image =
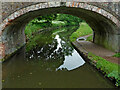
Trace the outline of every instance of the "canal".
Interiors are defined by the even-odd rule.
[[[35,34],[31,40],[13,56],[7,60],[2,65],[2,77],[3,85],[2,83],[3,88],[114,88],[114,85],[107,79],[102,75],[95,69],[84,60],[83,59],[75,49],[74,49],[69,40],[69,36],[79,27],[66,27],[64,28],[55,29],[51,30],[47,30],[47,29],[37,34]]]

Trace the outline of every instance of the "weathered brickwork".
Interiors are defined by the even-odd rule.
[[[3,43],[0,43],[0,59],[5,56],[5,48]]]
[[[2,11],[3,19],[4,19],[10,15],[11,14],[18,10],[19,10],[26,7],[30,5],[33,5],[38,3],[40,2],[10,2],[12,3],[8,2],[10,3],[4,2],[2,4]],[[108,11],[109,12],[111,12],[115,15],[116,14],[120,16],[119,12],[120,14],[120,5],[119,7],[120,3],[119,1],[119,3],[117,2],[103,2],[105,3],[101,2],[102,3],[98,2],[94,2],[96,3],[92,2],[88,4],[95,5],[98,7]]]
[[[108,10],[106,11],[110,12],[115,15],[116,13],[119,17],[120,16],[119,11],[120,13],[120,5],[119,7],[120,2],[103,2],[105,3],[101,2],[102,3],[98,2],[100,3],[96,2],[98,3],[91,3],[89,4],[95,5],[104,9],[104,10]]]
[[[85,20],[90,25],[93,30],[95,34],[94,41],[95,43],[103,46],[111,50],[118,52],[120,52],[120,38],[119,40],[120,34],[120,19],[119,15],[120,3],[90,3],[74,2],[74,0],[71,2],[40,2],[20,2],[2,3],[2,16],[3,16],[2,20],[3,20],[0,25],[1,29],[0,30],[0,59],[7,55],[11,54],[24,44],[25,44],[25,38],[24,31],[25,27],[29,21],[38,16],[53,13],[60,13],[69,14],[80,17],[81,18]]]
[[[4,19],[8,17],[8,16],[16,11],[21,9],[25,7],[29,7],[27,6],[35,4],[35,2],[12,2],[6,3],[8,2],[3,2],[2,5],[2,19]]]
[[[18,8],[19,9],[21,9],[17,11],[12,14],[7,18],[5,19],[1,25],[2,29],[4,29],[6,25],[8,25],[10,21],[11,21],[20,16],[28,12],[40,9],[43,8],[41,9],[45,8],[56,7],[60,7],[61,3],[59,2],[48,2],[44,3],[41,3],[33,5],[27,7],[22,9]],[[120,25],[120,21],[114,16],[108,12],[98,7],[91,5],[90,5],[86,3],[72,2],[66,2],[66,7],[77,7],[86,9],[91,10],[100,14],[101,14],[106,17],[112,20],[115,24],[119,26]],[[22,5],[24,3],[21,3],[17,5],[16,8],[17,6],[20,7],[18,5]],[[15,8],[11,8],[11,10],[13,9]],[[6,15],[8,11],[6,10],[7,11],[6,13]],[[30,4],[28,3],[27,3],[28,5]]]
[[[39,3],[34,5],[28,6],[33,3],[27,3],[28,7],[20,9],[21,8],[16,8],[19,10],[15,12],[5,19],[1,25],[1,26],[3,30],[8,23],[9,25],[9,21],[11,21],[20,16],[28,12],[40,9],[43,8],[41,9],[45,8],[56,7],[60,7],[61,5],[61,3],[59,2],[48,2],[44,3]],[[115,24],[119,26],[120,25],[120,21],[114,16],[110,13],[98,7],[91,5],[90,5],[86,3],[72,2],[66,2],[66,5],[64,6],[69,7],[73,7],[82,8],[86,9],[91,10],[100,14],[112,20]],[[13,8],[12,6],[10,10],[14,9],[16,7],[19,7],[25,4],[23,3],[18,3],[20,4],[16,3],[12,3],[15,4],[16,4],[16,6],[12,5],[14,6]],[[9,13],[7,13],[8,11],[6,10],[8,10],[7,8],[5,11],[3,11],[3,16],[6,16],[4,15]],[[7,4],[6,2],[5,4]],[[8,7],[4,7],[6,8]]]

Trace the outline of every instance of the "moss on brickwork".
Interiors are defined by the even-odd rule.
[[[99,45],[103,46],[103,47],[115,52],[116,50],[117,52],[117,46],[114,45],[117,45],[113,43],[113,44],[108,43],[108,39],[107,41],[105,37],[104,36],[101,40],[98,36],[96,39],[95,37],[95,42],[93,42]],[[112,41],[111,40],[111,42],[112,42]],[[116,41],[116,43],[117,43],[117,42]]]

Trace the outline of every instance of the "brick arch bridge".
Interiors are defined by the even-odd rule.
[[[20,48],[22,46],[25,44],[25,38],[24,31],[25,27],[28,23],[28,22],[37,17],[41,15],[44,15],[54,13],[60,13],[73,15],[81,18],[85,20],[90,26],[93,29],[94,33],[94,43],[104,46],[104,47],[114,51],[116,52],[120,52],[120,4],[119,2],[113,3],[107,3],[109,2],[103,3],[94,3],[80,2],[76,2],[73,0],[74,1],[64,2],[2,2],[2,21],[0,24],[0,59],[4,59],[4,57],[6,57],[10,55]]]

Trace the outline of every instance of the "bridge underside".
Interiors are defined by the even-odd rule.
[[[104,47],[116,52],[120,52],[120,28],[117,27],[112,21],[101,15],[97,13],[87,10],[79,8],[57,7],[55,8],[40,9],[38,10],[29,12],[24,15],[21,16],[17,18],[13,21],[7,26],[6,27],[3,31],[2,36],[2,42],[3,44],[1,58],[7,55],[7,56],[14,52],[23,45],[25,44],[25,36],[24,31],[25,27],[28,23],[28,22],[37,17],[43,15],[56,13],[60,13],[73,15],[79,17],[87,22],[93,30],[94,32],[94,43],[98,44]]]

